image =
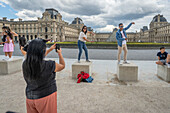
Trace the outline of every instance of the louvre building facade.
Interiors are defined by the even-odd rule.
[[[37,38],[37,37],[45,39],[53,40],[58,42],[69,41],[77,41],[78,39],[79,34],[84,24],[82,19],[77,17],[78,18],[74,18],[74,19],[71,24],[70,24],[62,19],[62,16],[57,10],[53,9],[46,9],[41,18],[37,17],[39,18],[36,20],[24,21],[21,19],[17,20],[19,21],[14,21],[14,19],[7,20],[7,18],[3,16],[3,19],[0,19],[0,26],[1,28],[4,26],[9,26],[14,32],[18,33],[18,37],[15,37],[15,41],[17,41],[19,37],[24,37],[28,40],[31,40]],[[170,42],[170,23],[167,22],[166,18],[162,17],[164,16],[159,14],[152,18],[154,19],[150,22],[149,26],[149,30],[147,26],[145,26],[138,32],[128,32],[127,34],[129,43],[130,42]],[[115,33],[116,35],[117,28],[113,28],[113,32],[107,33],[100,33],[94,32],[95,36],[89,33],[87,34],[88,38],[89,39],[93,41],[103,42],[107,41],[111,41],[115,42],[116,38]],[[89,31],[93,32],[93,28],[92,30],[91,27],[88,27]],[[1,30],[0,28],[0,33],[2,32],[2,28]]]

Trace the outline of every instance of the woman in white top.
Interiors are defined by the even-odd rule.
[[[86,58],[87,63],[88,62],[90,62],[88,58],[88,52],[85,42],[88,41],[86,42],[91,42],[93,41],[89,41],[87,38],[87,34],[86,36],[87,31],[87,27],[85,26],[83,26],[82,31],[80,33],[78,41],[79,54],[78,55],[78,61],[80,64],[81,53],[82,55],[82,49],[84,49]],[[91,32],[90,31],[90,33],[91,33]]]

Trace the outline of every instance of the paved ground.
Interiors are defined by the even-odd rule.
[[[115,60],[93,60],[92,66],[92,70],[93,74],[92,75],[94,79],[93,83],[89,84],[85,83],[76,84],[76,81],[71,79],[71,65],[77,60],[73,59],[65,59],[66,63],[66,67],[62,72],[57,73],[58,99],[58,113],[169,113],[170,109],[170,84],[159,79],[156,75],[156,66],[154,61],[136,61],[130,60],[139,66],[139,81],[135,83],[136,82],[118,82],[116,75],[116,68],[117,68]],[[22,72],[12,74],[8,75],[0,75],[0,113],[4,113],[9,110],[18,112],[22,113],[26,113],[25,100],[25,89],[26,85],[24,80],[22,76]]]
[[[144,50],[128,50],[128,59],[131,60],[155,60],[157,59],[156,55],[159,50],[159,47],[158,49]],[[117,50],[107,49],[90,49],[88,50],[89,52],[89,57],[90,59],[99,60],[116,60],[117,58]],[[64,58],[75,59],[77,59],[78,55],[78,49],[73,49],[63,48],[62,51],[63,49],[63,54]],[[18,44],[14,44],[16,45],[14,53],[14,56],[22,56],[21,52],[20,52]],[[58,58],[55,52],[55,51],[51,52],[47,57],[52,58]],[[0,47],[0,55],[4,55],[3,51],[3,47]],[[84,51],[82,57],[83,58],[85,58]],[[170,49],[166,49],[168,50],[166,51],[170,53]],[[122,52],[122,56],[123,58],[123,54]]]

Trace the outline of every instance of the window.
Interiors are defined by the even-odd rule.
[[[46,26],[45,28],[45,32],[48,32],[48,28]]]

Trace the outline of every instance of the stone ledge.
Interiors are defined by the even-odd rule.
[[[134,82],[138,81],[138,66],[132,63],[128,63],[130,64],[125,64],[117,65],[117,75],[119,80],[122,81],[134,81]]]
[[[79,62],[81,63],[75,62],[76,63],[72,64],[72,78],[75,79],[76,79],[78,74],[82,71],[84,71],[84,72],[89,74],[90,76],[92,74],[91,71],[92,66],[91,68],[92,62]]]
[[[0,75],[4,75],[14,73],[20,71],[21,71],[22,67],[22,65],[23,59],[21,58],[13,58],[13,59],[9,61],[1,60],[0,61]]]
[[[170,67],[169,69],[166,65],[162,66],[163,65],[157,65],[157,75],[167,82],[170,82]]]

